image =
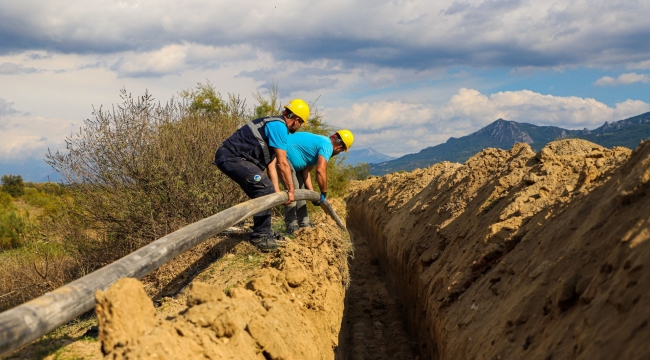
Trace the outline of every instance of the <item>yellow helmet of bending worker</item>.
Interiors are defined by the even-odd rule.
[[[353,144],[354,140],[354,137],[351,131],[343,129],[336,132],[339,136],[344,144],[346,148],[345,151],[347,152]]]
[[[307,120],[310,114],[310,109],[308,105],[304,100],[300,99],[293,99],[286,105],[284,107],[299,117],[305,122],[303,124],[306,128],[307,124]]]

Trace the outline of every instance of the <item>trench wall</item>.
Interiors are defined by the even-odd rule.
[[[633,152],[622,148],[606,149],[583,140],[565,140],[552,143],[536,154],[526,144],[516,144],[511,150],[486,149],[463,164],[443,163],[409,173],[393,174],[357,183],[346,200],[348,208],[348,226],[366,237],[374,254],[379,260],[389,282],[402,303],[411,331],[419,340],[421,358],[441,359],[576,358],[602,359],[613,358],[642,358],[650,355],[644,344],[649,335],[650,299],[645,290],[649,284],[650,236],[650,144],[646,142]]]

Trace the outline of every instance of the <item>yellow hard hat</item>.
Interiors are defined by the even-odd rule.
[[[300,99],[292,99],[287,105],[283,106],[294,114],[300,117],[304,121],[304,125],[307,126],[307,120],[310,114],[310,109],[308,105],[304,100]]]
[[[351,131],[343,129],[336,132],[339,136],[344,144],[346,148],[345,151],[347,152],[352,145],[354,141],[354,137]]]

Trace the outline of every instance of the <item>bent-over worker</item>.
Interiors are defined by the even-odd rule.
[[[308,104],[301,99],[293,99],[285,106],[282,115],[271,117],[264,117],[253,120],[242,126],[226,140],[222,144],[215,154],[215,159],[214,163],[222,172],[233,180],[242,188],[249,198],[256,198],[276,192],[276,188],[264,171],[272,161],[276,161],[280,178],[287,183],[288,205],[294,201],[294,187],[291,178],[291,167],[287,158],[287,141],[290,133],[294,133],[308,119],[310,112]],[[264,252],[277,248],[277,243],[271,229],[271,209],[253,215],[253,227],[250,242]],[[277,178],[276,167],[274,165],[272,170],[273,176]]]
[[[300,132],[290,135],[287,144],[287,155],[291,168],[291,174],[292,184],[288,184],[284,179],[280,178],[285,188],[291,187],[302,189],[314,190],[311,178],[310,171],[315,168],[316,181],[320,189],[321,197],[319,201],[311,202],[318,207],[327,197],[327,165],[330,158],[350,148],[354,141],[354,135],[348,130],[340,130],[328,137],[306,132]],[[285,204],[285,222],[287,233],[291,234],[299,228],[312,226],[308,216],[306,201],[303,200]],[[279,189],[277,179],[272,170],[274,165],[270,165],[270,176],[276,189]]]

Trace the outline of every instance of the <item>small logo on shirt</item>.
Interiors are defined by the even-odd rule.
[[[255,183],[256,182],[259,182],[261,180],[261,176],[259,175],[254,175],[253,179]]]

